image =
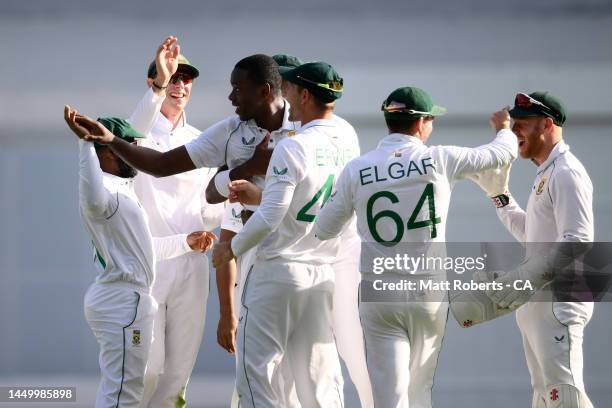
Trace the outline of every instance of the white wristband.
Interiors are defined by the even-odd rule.
[[[219,193],[225,197],[228,197],[230,193],[229,188],[229,183],[231,182],[229,169],[224,171],[220,172],[216,175],[214,179],[216,188]]]

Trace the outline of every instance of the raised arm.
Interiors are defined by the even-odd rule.
[[[158,152],[156,150],[134,145],[116,137],[100,123],[84,115],[77,115],[74,121],[83,129],[87,131],[76,134],[83,140],[97,142],[108,146],[125,161],[137,169],[143,171],[156,177],[163,177],[185,172],[196,168],[184,145],[167,152]]]
[[[475,173],[490,169],[503,167],[509,164],[517,157],[518,149],[518,145],[516,137],[510,129],[510,118],[508,110],[504,109],[493,114],[490,120],[490,124],[496,132],[496,136],[494,140],[484,145],[473,148],[451,146],[447,146],[443,148],[446,170],[449,180],[458,180]]]
[[[135,129],[144,135],[148,135],[152,130],[157,119],[161,113],[160,112],[161,106],[165,98],[164,96],[160,96],[154,92],[154,88],[149,88],[136,107],[136,108],[128,120]],[[158,92],[165,92],[164,90]]]
[[[128,120],[136,130],[146,135],[151,131],[160,113],[161,106],[166,96],[166,89],[171,77],[178,70],[178,56],[180,53],[180,47],[177,43],[176,37],[168,36],[157,49],[155,60],[157,76],[150,81],[150,88],[138,104],[135,110]]]
[[[116,209],[117,204],[112,202],[110,192],[104,187],[103,180],[103,175],[93,143],[79,140],[79,202],[82,209],[92,215],[101,217],[110,215],[113,211],[112,205]]]
[[[509,176],[511,168],[511,163],[499,169],[491,169],[468,176],[468,178],[476,183],[487,195],[493,202],[496,207],[498,217],[502,223],[518,242],[524,244],[526,240],[525,235],[525,231],[526,213],[516,202],[509,192]]]
[[[110,210],[111,200],[110,194],[103,184],[103,175],[95,149],[94,144],[83,139],[83,136],[88,133],[87,129],[77,123],[78,112],[66,105],[64,108],[64,119],[71,130],[79,139],[79,204],[82,209],[92,215],[101,216],[112,213]]]

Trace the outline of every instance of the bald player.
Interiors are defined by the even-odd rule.
[[[335,192],[316,218],[315,232],[319,239],[332,239],[341,233],[352,216],[356,213],[358,232],[363,243],[373,243],[383,248],[392,248],[400,243],[418,244],[426,251],[435,248],[430,244],[445,241],[445,227],[451,192],[454,183],[470,174],[488,169],[501,167],[511,162],[516,156],[516,138],[509,129],[509,116],[506,110],[494,113],[490,123],[498,134],[492,142],[476,148],[467,148],[451,146],[426,146],[435,118],[445,113],[445,109],[434,104],[428,93],[416,87],[405,87],[394,90],[383,103],[382,107],[389,134],[383,138],[376,149],[348,163],[339,177]],[[367,363],[374,396],[374,405],[378,407],[431,407],[431,388],[446,324],[448,305],[445,299],[433,298],[426,292],[413,299],[397,302],[370,303],[360,298],[359,310],[364,331]],[[364,267],[361,286],[370,285],[379,276]],[[434,279],[444,279],[444,274],[418,270],[415,275]],[[408,278],[399,272],[388,273],[397,278]]]

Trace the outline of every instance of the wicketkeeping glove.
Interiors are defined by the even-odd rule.
[[[550,268],[545,257],[541,257],[532,259],[523,263],[516,268],[496,278],[495,282],[500,282],[503,286],[501,290],[490,290],[486,291],[486,295],[501,308],[508,308],[513,309],[518,307],[527,302],[533,294],[545,285],[550,280],[550,276],[549,272]],[[526,281],[529,281],[531,287],[524,288]]]
[[[511,163],[501,168],[486,170],[479,173],[473,174],[467,177],[469,179],[476,183],[487,195],[492,198],[501,195],[508,194],[508,185],[510,170],[512,165]]]

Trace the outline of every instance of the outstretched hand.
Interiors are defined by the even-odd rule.
[[[96,142],[100,144],[108,144],[112,142],[115,136],[109,131],[99,122],[84,115],[80,114],[69,106],[65,104],[64,109],[64,118],[69,127],[80,139]]]
[[[160,45],[157,50],[155,61],[156,65],[157,75],[154,81],[159,87],[163,87],[167,86],[172,76],[178,70],[178,57],[180,54],[180,46],[177,37],[173,36],[168,36]]]

